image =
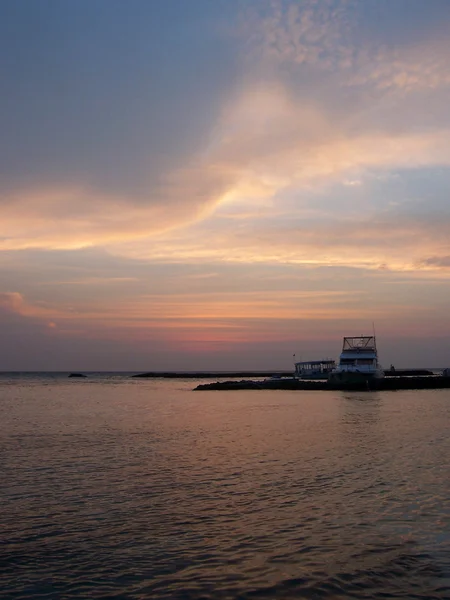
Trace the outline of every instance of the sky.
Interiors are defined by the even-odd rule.
[[[293,361],[338,357],[343,336],[376,334],[381,363],[387,367],[450,367],[450,2],[446,0],[26,0],[0,0],[0,370],[114,370],[131,371],[176,370],[293,369]]]

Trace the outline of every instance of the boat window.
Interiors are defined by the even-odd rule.
[[[345,358],[343,358],[340,360],[340,364],[355,364],[355,359]]]
[[[369,358],[363,359],[359,358],[357,361],[357,364],[362,365],[372,365],[373,363],[373,359],[367,359]]]

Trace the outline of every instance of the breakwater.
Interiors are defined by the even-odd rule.
[[[436,376],[408,376],[392,377],[369,380],[363,383],[353,384],[340,384],[335,382],[331,383],[327,381],[300,380],[293,378],[270,379],[257,381],[253,380],[244,380],[236,381],[230,380],[226,381],[202,384],[198,385],[194,390],[247,390],[251,389],[258,390],[315,390],[319,391],[332,390],[356,390],[360,391],[371,390],[389,391],[413,389],[435,389],[450,388],[450,377]]]
[[[284,370],[278,371],[270,370],[272,371],[190,371],[186,372],[180,371],[154,371],[136,374],[132,375],[133,378],[163,378],[174,379],[178,378],[209,379],[240,378],[244,379],[257,378],[268,378],[272,377],[293,378],[293,371],[288,371]],[[425,369],[404,369],[402,370],[389,370],[385,371],[385,377],[412,376],[422,376],[433,375],[433,372]]]
[[[229,378],[247,378],[270,377],[278,376],[283,377],[293,377],[293,371],[193,371],[185,372],[181,371],[173,372],[162,372],[154,371],[134,375],[131,377],[138,378],[166,378],[171,379],[180,378],[184,379],[188,378],[201,379],[209,379],[214,378],[218,379]]]

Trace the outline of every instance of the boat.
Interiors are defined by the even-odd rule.
[[[378,357],[375,334],[370,336],[344,337],[342,349],[337,367],[329,374],[328,381],[332,383],[347,384],[361,384],[374,380],[380,379],[384,377],[384,371],[378,361]]]
[[[331,359],[326,359],[322,360],[297,362],[295,364],[295,370],[294,377],[298,379],[310,379],[314,380],[319,379],[327,379],[332,370],[336,367],[335,361]]]

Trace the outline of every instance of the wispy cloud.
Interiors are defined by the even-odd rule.
[[[281,205],[275,199],[284,191],[326,181],[354,181],[347,177],[356,170],[424,167],[432,165],[450,165],[450,129],[420,133],[352,132],[348,124],[335,122],[325,113],[312,106],[298,106],[294,97],[278,85],[263,87],[259,85],[244,92],[228,107],[214,133],[214,138],[204,156],[193,161],[196,165],[174,172],[148,205],[110,196],[99,197],[82,189],[70,189],[18,192],[9,197],[2,214],[3,236],[0,245],[3,249],[19,249],[29,247],[75,248],[145,237],[190,224],[206,217],[224,203],[267,205],[279,211]]]
[[[450,256],[446,255],[447,256],[436,256],[427,258],[420,261],[420,264],[425,266],[432,267],[444,268],[445,269],[450,268]]]
[[[361,41],[358,19],[364,8],[357,0],[326,0],[319,2],[315,0],[304,0],[300,3],[281,0],[259,3],[258,7],[249,8],[243,20],[243,34],[249,37],[249,50],[252,60],[256,62],[265,61],[310,68],[334,75],[340,86],[365,86],[370,85],[379,90],[400,90],[405,92],[446,87],[450,84],[450,75],[447,67],[450,45],[444,35],[414,44],[406,44],[395,47],[389,46],[382,40],[374,37]],[[385,6],[380,6],[379,17],[384,11],[386,20],[391,16]]]
[[[447,191],[450,184],[449,25],[422,2],[411,0],[407,21],[397,2],[360,2],[356,0],[251,1],[204,4],[207,18],[195,3],[181,3],[178,23],[164,6],[142,3],[142,15],[129,10],[131,28],[119,52],[109,30],[122,30],[122,9],[118,4],[80,31],[76,21],[67,32],[68,8],[47,7],[53,18],[39,19],[64,33],[68,44],[57,53],[44,28],[29,47],[17,24],[4,44],[10,49],[21,44],[20,69],[9,69],[1,121],[6,134],[0,141],[0,267],[4,284],[0,305],[2,322],[15,322],[21,331],[34,325],[51,340],[118,340],[143,347],[151,342],[168,350],[216,351],[274,343],[282,345],[303,338],[322,340],[341,333],[338,325],[377,319],[406,336],[425,331],[427,318],[432,335],[439,335],[438,319],[446,322],[443,299],[448,296],[450,220]],[[444,2],[435,0],[434,11],[450,15]],[[301,323],[302,334],[295,331],[294,323]],[[167,43],[171,35],[180,44]],[[26,93],[31,80],[34,93]]]

